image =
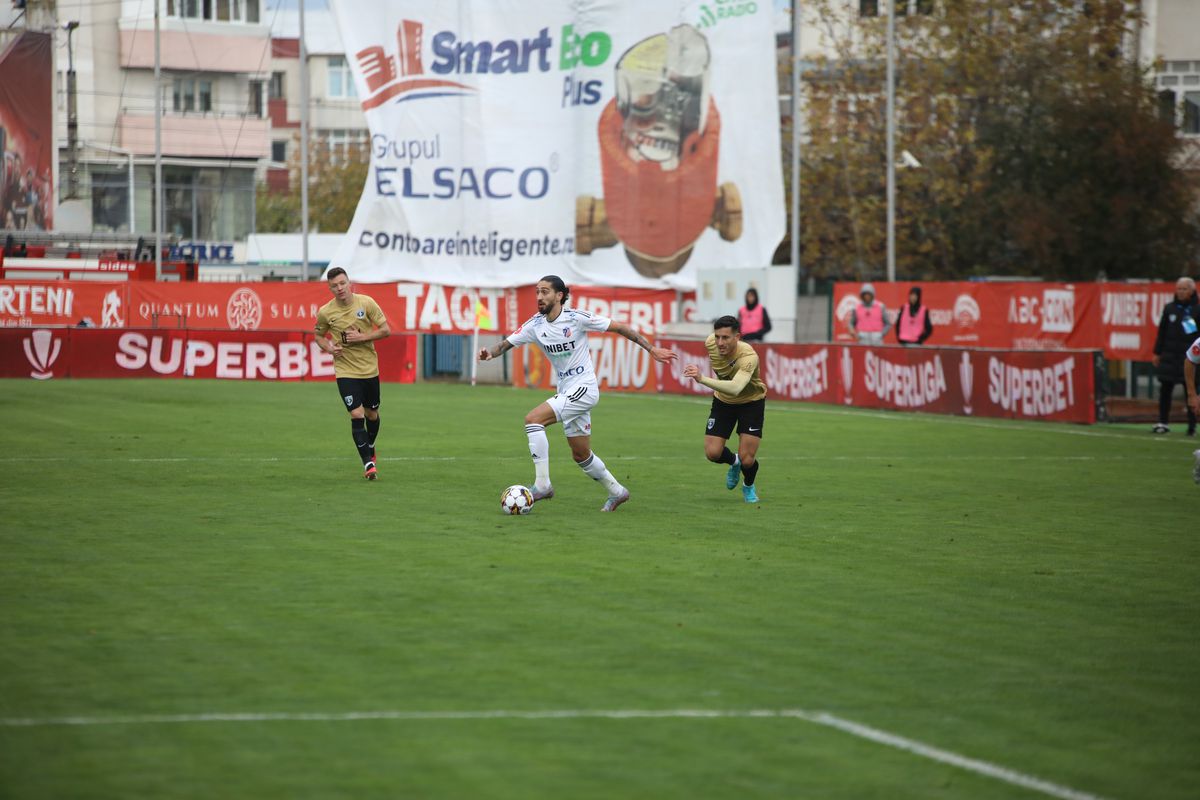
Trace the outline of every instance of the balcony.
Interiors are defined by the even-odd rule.
[[[234,158],[254,159],[267,158],[270,153],[269,120],[241,115],[221,116],[210,114],[167,115],[162,118],[162,152],[164,156],[179,157]],[[154,155],[154,114],[123,113],[118,119],[119,145],[139,156]]]
[[[160,63],[162,69],[193,72],[262,73],[270,69],[270,29],[265,26],[239,26],[226,24],[198,23],[185,30],[163,29],[160,33]],[[141,68],[152,69],[154,65],[154,32],[143,27],[129,28],[120,29],[120,66],[127,68]]]

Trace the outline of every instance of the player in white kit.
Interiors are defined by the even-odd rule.
[[[1184,364],[1184,373],[1187,403],[1189,407],[1195,414],[1200,415],[1200,389],[1197,385],[1197,373],[1200,362],[1200,337],[1193,342],[1186,353],[1186,358]],[[1196,483],[1200,485],[1200,448],[1193,452],[1194,459],[1193,478]]]
[[[488,361],[522,344],[538,344],[548,358],[557,376],[557,394],[530,411],[525,418],[525,427],[536,475],[533,493],[535,500],[551,499],[555,494],[549,476],[549,444],[544,427],[561,421],[575,462],[591,477],[605,486],[609,496],[600,511],[610,512],[629,499],[630,493],[613,476],[601,459],[592,452],[590,445],[591,426],[590,411],[599,401],[599,391],[587,339],[588,332],[611,332],[621,335],[645,349],[656,362],[667,362],[677,357],[673,351],[652,346],[642,335],[628,325],[565,306],[570,290],[557,275],[540,279],[536,287],[538,313],[523,324],[518,331],[501,341],[495,349],[483,348],[478,355],[479,361]]]

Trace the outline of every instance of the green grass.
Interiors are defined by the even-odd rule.
[[[598,514],[605,492],[572,464],[559,427],[550,429],[555,498],[521,519],[499,514],[500,489],[533,480],[521,419],[544,395],[510,388],[384,385],[381,481],[363,482],[338,395],[330,384],[130,381],[0,381],[0,721],[0,797],[493,798],[1024,798],[1044,795],[799,719],[423,719],[12,726],[11,720],[217,713],[662,709],[805,709],[834,715],[1105,798],[1193,798],[1200,781],[1200,538],[1195,523],[1200,491],[1190,480],[1192,441],[1114,425],[1093,428],[868,412],[808,405],[769,404],[756,507],[723,488],[724,469],[702,458],[703,400],[606,394],[593,416],[595,450],[634,494],[616,514]]]

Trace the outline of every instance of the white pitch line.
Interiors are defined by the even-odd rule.
[[[727,718],[783,718],[800,719],[931,760],[1064,800],[1104,800],[1102,797],[1048,781],[996,764],[965,756],[830,714],[799,709],[752,709],[746,710],[712,709],[614,710],[549,709],[545,710],[386,711],[340,712],[221,713],[98,717],[79,716],[51,718],[0,718],[0,728],[26,728],[30,727],[269,722],[338,722],[372,720],[435,721],[510,719],[537,720],[582,719],[702,719]]]

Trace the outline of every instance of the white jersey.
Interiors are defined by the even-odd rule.
[[[1188,360],[1195,364],[1200,365],[1200,337],[1188,348],[1187,355]]]
[[[597,386],[597,382],[589,349],[587,332],[606,332],[612,322],[609,318],[597,316],[584,311],[563,307],[558,317],[553,321],[548,320],[544,314],[538,313],[523,324],[519,330],[507,337],[507,341],[513,346],[536,343],[550,360],[557,376],[558,393],[564,394],[581,385]]]

